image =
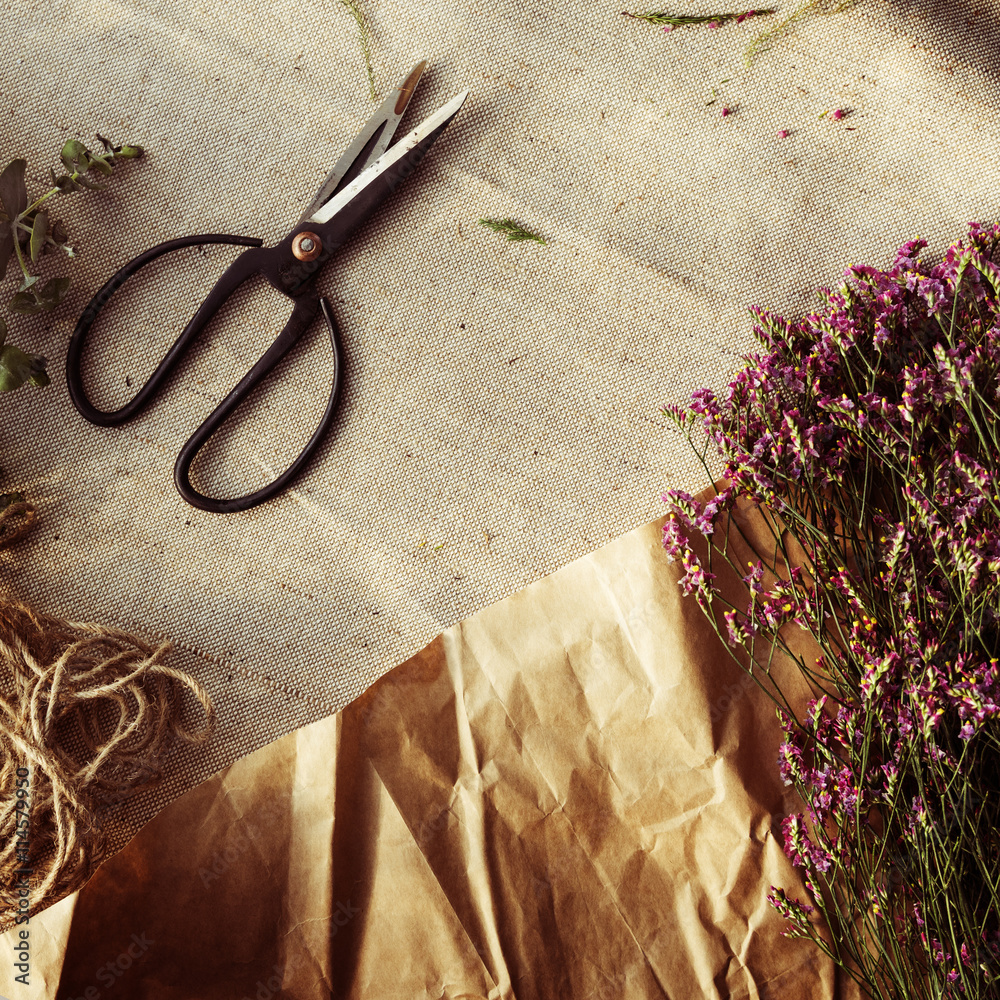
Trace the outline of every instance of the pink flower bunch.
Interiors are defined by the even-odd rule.
[[[681,587],[695,594],[728,644],[747,648],[753,661],[777,648],[794,658],[816,692],[803,718],[783,707],[779,774],[798,791],[805,808],[782,826],[787,855],[804,873],[818,912],[842,950],[876,984],[895,983],[898,996],[1000,997],[1000,552],[1000,226],[975,225],[935,263],[924,262],[922,239],[903,245],[888,268],[850,267],[839,290],[821,289],[821,308],[793,321],[756,308],[754,331],[760,345],[722,395],[702,388],[687,406],[664,410],[688,437],[703,429],[722,461],[723,486],[706,502],[675,491],[663,497],[672,507],[663,538],[669,558],[681,561]],[[718,526],[735,508],[764,506],[782,520],[796,540],[799,564],[737,566]],[[738,571],[749,591],[745,607],[721,601],[718,560]],[[808,664],[788,642],[789,630],[807,630],[822,655]],[[813,925],[777,890],[771,899],[799,934]],[[691,541],[700,535],[709,538],[706,558]],[[855,911],[868,913],[867,931],[856,922]],[[899,952],[910,957],[900,972]]]

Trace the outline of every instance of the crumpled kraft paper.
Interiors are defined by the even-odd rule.
[[[827,998],[856,995],[812,944],[782,937],[783,923],[764,898],[773,883],[804,899],[802,887],[776,837],[781,817],[798,807],[776,774],[779,732],[771,703],[728,655],[692,598],[683,598],[661,544],[662,520],[643,526],[455,626],[375,684],[343,711],[290,734],[227,768],[172,803],[78,893],[32,919],[32,987],[12,984],[8,962],[0,969],[0,989],[8,997],[157,998],[472,998]],[[760,515],[751,511],[740,524],[751,545],[770,538]],[[735,602],[746,599],[736,576],[726,582]]]

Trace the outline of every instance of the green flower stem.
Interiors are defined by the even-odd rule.
[[[54,195],[58,194],[60,190],[59,186],[54,186],[39,197],[22,211],[18,217],[18,221],[32,214]],[[98,162],[112,168],[119,158],[112,150],[103,156],[92,153],[89,154],[89,162],[94,163]],[[68,175],[69,180],[75,183],[86,171],[78,168]],[[132,157],[123,157],[127,159]]]
[[[19,240],[15,239],[14,238],[13,243],[15,254],[25,280],[29,279],[31,275],[25,263]],[[22,216],[20,214],[18,218],[19,220]]]
[[[51,197],[59,192],[59,187],[54,187],[38,198],[19,215],[17,221],[21,220],[34,212]],[[76,171],[68,177],[73,181],[77,181],[80,175],[80,171]]]

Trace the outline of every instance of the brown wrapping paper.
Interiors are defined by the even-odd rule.
[[[829,997],[850,995],[831,965],[811,944],[782,937],[783,923],[764,900],[771,883],[802,897],[803,890],[776,837],[781,817],[797,807],[776,775],[778,730],[771,703],[731,659],[692,599],[682,597],[661,545],[660,520],[632,532],[451,628],[341,712],[290,734],[223,770],[167,807],[78,894],[32,919],[32,987],[16,986],[0,967],[0,991],[10,997],[250,998],[460,998]],[[767,537],[757,514],[743,525],[751,542]],[[734,577],[728,591],[741,601],[743,584]]]

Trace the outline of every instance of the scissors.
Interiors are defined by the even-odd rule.
[[[70,396],[81,416],[99,426],[119,426],[143,411],[187,349],[236,289],[253,276],[260,276],[295,303],[290,318],[276,340],[184,444],[176,458],[174,483],[182,498],[195,507],[212,512],[226,513],[249,509],[283,492],[303,469],[332,422],[342,382],[344,363],[333,312],[327,299],[319,295],[313,286],[322,267],[347,239],[412,174],[429,149],[462,107],[469,91],[458,94],[397,143],[389,145],[426,65],[421,61],[390,94],[339,159],[292,230],[276,246],[265,248],[261,239],[221,234],[195,235],[160,243],[134,258],[107,281],[84,310],[72,336],[67,354],[67,378]],[[144,385],[127,404],[110,412],[95,408],[84,391],[81,363],[87,336],[101,309],[122,284],[150,262],[174,250],[208,244],[227,244],[248,247],[224,272]],[[190,482],[190,467],[197,453],[228,417],[300,339],[321,311],[324,317],[333,349],[334,369],[328,405],[314,433],[299,456],[271,484],[238,498],[214,498],[197,491]]]

